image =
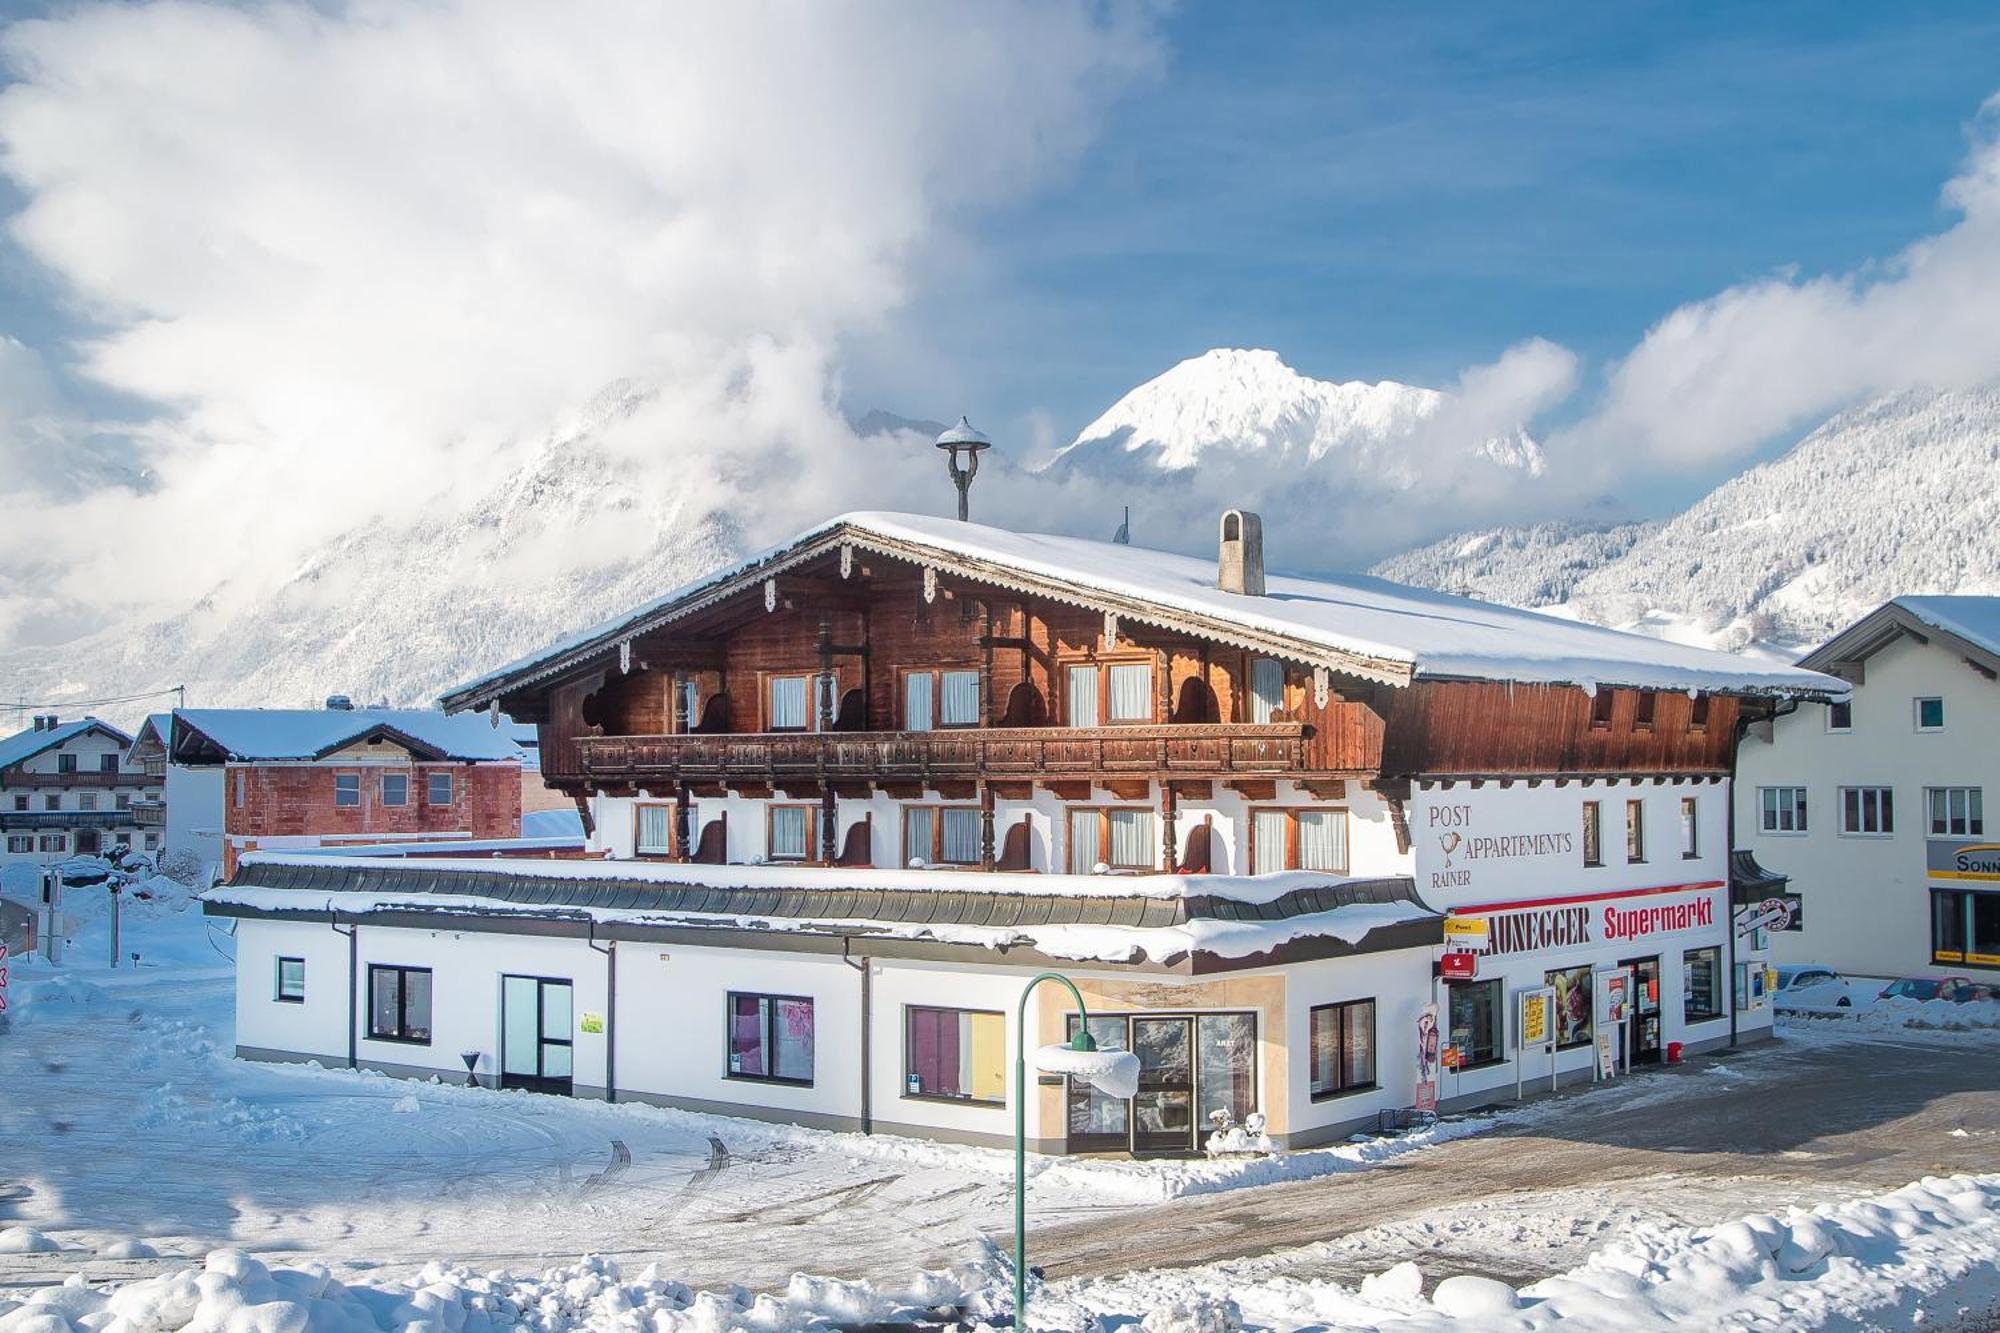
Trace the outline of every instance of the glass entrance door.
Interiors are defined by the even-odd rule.
[[[1130,1150],[1132,1101],[1108,1096],[1083,1080],[1069,1079],[1067,1083],[1067,1149],[1071,1152],[1121,1152]],[[1100,1051],[1129,1049],[1126,1017],[1093,1015],[1089,1021],[1089,1030]],[[1066,1037],[1073,1037],[1077,1020],[1072,1014],[1066,1024]]]
[[[519,1088],[567,1095],[573,1090],[572,985],[567,980],[508,975],[502,977],[502,1088]]]
[[[1133,1152],[1138,1153],[1189,1151],[1195,1147],[1193,1053],[1193,1019],[1188,1017],[1135,1017],[1131,1020],[1134,1052],[1140,1060],[1139,1089],[1133,1100]]]
[[[1089,1028],[1100,1049],[1132,1050],[1141,1062],[1138,1091],[1131,1100],[1112,1098],[1077,1080],[1067,1081],[1066,1150],[1072,1152],[1182,1153],[1198,1149],[1214,1112],[1225,1112],[1239,1124],[1256,1106],[1256,1015],[1245,1011],[1186,1015],[1092,1015]],[[1075,1035],[1076,1017],[1068,1016],[1064,1038]]]
[[[1662,1047],[1662,1012],[1660,998],[1659,957],[1622,960],[1619,965],[1633,970],[1633,996],[1626,1036],[1628,1059],[1631,1065],[1659,1063]]]

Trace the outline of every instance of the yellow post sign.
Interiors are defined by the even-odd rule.
[[[1448,947],[1464,950],[1473,950],[1483,948],[1489,943],[1489,928],[1487,920],[1482,917],[1467,917],[1447,916],[1443,923],[1443,934]]]

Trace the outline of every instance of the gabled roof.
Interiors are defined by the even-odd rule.
[[[172,713],[150,714],[134,734],[126,753],[128,763],[139,746],[149,739],[160,746],[163,751],[167,748],[171,733]]]
[[[171,754],[175,762],[266,761],[313,761],[370,738],[392,740],[419,757],[432,760],[496,761],[520,758],[520,747],[505,729],[495,729],[484,716],[450,716],[432,709],[179,709],[173,715]]]
[[[1173,628],[1372,681],[1401,686],[1418,677],[1828,697],[1844,695],[1842,683],[1814,673],[1361,576],[1313,577],[1269,576],[1264,597],[1216,589],[1214,562],[1127,545],[1014,531],[933,517],[890,513],[854,513],[840,516],[749,559],[446,693],[441,703],[452,711],[482,706],[506,693],[606,658],[623,642],[747,591],[765,579],[845,546],[945,570],[993,586]]]
[[[2000,597],[1939,595],[1898,597],[1869,613],[1802,658],[1799,665],[1836,674],[1850,674],[1853,667],[1904,636],[1924,643],[1936,638],[1992,680],[2000,673]]]
[[[93,717],[87,717],[45,730],[28,729],[0,740],[0,768],[7,768],[81,735],[94,732],[114,738],[122,745],[129,746],[132,738],[116,728]]]

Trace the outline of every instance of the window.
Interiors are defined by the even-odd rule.
[[[66,851],[68,847],[68,835],[63,833],[50,834],[46,833],[39,836],[38,851],[45,853],[61,853]]]
[[[1250,675],[1250,720],[1254,723],[1270,723],[1275,713],[1283,708],[1284,669],[1282,663],[1268,658],[1252,659]]]
[[[454,775],[448,771],[432,771],[426,775],[426,800],[430,806],[449,806],[454,803],[455,795]]]
[[[161,835],[156,832],[148,832],[143,835],[143,850],[152,851],[159,849]]]
[[[1627,858],[1629,863],[1642,863],[1645,859],[1644,806],[1643,799],[1629,799],[1626,803]]]
[[[409,775],[405,773],[383,773],[382,778],[381,802],[386,806],[400,807],[408,804],[409,788]]]
[[[430,969],[371,964],[369,968],[369,1034],[371,1039],[429,1045],[431,1038],[432,996],[432,973]]]
[[[903,811],[903,865],[917,861],[948,865],[976,865],[981,862],[982,822],[980,809],[969,806],[906,805]]]
[[[1691,1023],[1715,1019],[1723,1016],[1721,985],[1722,974],[1719,948],[1713,946],[1684,951],[1682,969],[1683,985],[1684,1021]]]
[[[122,811],[131,809],[132,795],[128,792],[118,792],[115,799],[116,808]]]
[[[1003,1013],[914,1006],[907,1007],[905,1095],[997,1104],[1005,1102],[1005,1018]]]
[[[1689,727],[1690,731],[1705,731],[1708,723],[1711,701],[1710,695],[1696,694],[1690,701]]]
[[[1594,998],[1592,991],[1592,968],[1588,965],[1570,968],[1551,970],[1545,973],[1545,983],[1554,990],[1555,1025],[1558,1049],[1569,1049],[1589,1044],[1593,1038]]]
[[[814,812],[813,807],[804,805],[772,805],[767,807],[767,860],[807,860],[811,853]]]
[[[234,785],[233,802],[235,807],[240,809],[245,805],[246,791],[246,775],[241,769],[234,774]],[[338,780],[336,780],[336,794],[338,791]]]
[[[662,803],[642,803],[635,807],[635,854],[642,856],[663,856],[672,854],[672,806]]]
[[[1611,723],[1614,699],[1614,692],[1608,689],[1598,688],[1591,697],[1590,706],[1590,726],[1594,729],[1607,729]]]
[[[1919,697],[1914,700],[1915,726],[1917,731],[1940,731],[1944,729],[1944,702],[1941,697]]]
[[[10,834],[7,838],[7,851],[11,854],[19,854],[32,853],[34,849],[34,836],[29,834]]]
[[[1637,693],[1635,701],[1634,729],[1640,731],[1650,731],[1653,726],[1656,707],[1657,695],[1649,690]]]
[[[1587,868],[1603,865],[1601,851],[1601,801],[1584,801],[1582,805],[1582,845],[1583,863]]]
[[[909,671],[904,676],[904,729],[914,731],[928,731],[935,726],[950,727],[977,726],[980,719],[980,673],[975,669]]]
[[[1070,873],[1091,874],[1100,862],[1112,869],[1152,870],[1156,841],[1153,811],[1146,809],[1117,808],[1109,809],[1072,807],[1069,816],[1068,862]]]
[[[276,1001],[288,1003],[303,1003],[305,996],[305,961],[298,957],[279,957],[276,961]]]
[[[1152,667],[1149,662],[1110,665],[1107,672],[1109,695],[1108,720],[1114,723],[1151,721],[1153,717],[1152,692]]]
[[[78,794],[78,807],[79,811],[93,812],[97,810],[98,804],[98,793],[85,791]]]
[[[1099,671],[1096,666],[1070,666],[1065,673],[1065,720],[1070,727],[1093,727],[1099,724],[1099,706],[1098,693]]]
[[[933,695],[935,686],[933,673],[926,671],[912,671],[905,675],[904,729],[910,731],[927,731],[933,728]]]
[[[119,757],[115,754],[104,754],[99,757],[99,771],[103,773],[117,773],[119,769]]]
[[[77,772],[78,766],[78,758],[75,754],[67,753],[62,753],[57,756],[59,774],[73,774]]]
[[[1932,890],[1933,962],[2000,968],[2000,892],[1965,890]]]
[[[1375,1060],[1375,1001],[1371,999],[1313,1007],[1309,1012],[1310,1068],[1310,1095],[1316,1099],[1373,1087],[1376,1081]]]
[[[1887,836],[1893,834],[1893,820],[1892,789],[1884,787],[1848,787],[1840,789],[1841,832],[1846,835],[1869,836]]]
[[[1693,797],[1683,797],[1680,802],[1680,811],[1683,853],[1683,859],[1696,859],[1699,855],[1699,827],[1698,800]]]
[[[47,794],[44,798],[44,808],[48,811],[59,811],[62,807],[60,794]]]
[[[693,679],[684,679],[675,685],[675,705],[677,713],[677,730],[684,733],[692,731],[700,722],[700,683]]]
[[[30,806],[30,797],[23,794],[18,794],[13,797],[14,809],[17,811],[27,811]]]
[[[360,803],[360,775],[356,773],[334,774],[334,803],[336,808],[357,808]],[[238,803],[241,804],[241,783],[239,774]]]
[[[1284,870],[1346,871],[1346,811],[1339,809],[1280,809],[1253,810],[1251,828],[1251,863],[1253,874]]]
[[[1761,787],[1759,791],[1760,817],[1760,830],[1765,833],[1804,833],[1808,830],[1806,789],[1802,787]]]
[[[1840,700],[1829,705],[1826,717],[1826,730],[1830,732],[1843,733],[1852,731],[1852,700]]]
[[[814,1006],[809,998],[731,992],[728,996],[728,1077],[803,1084],[811,1084],[814,1070]]]
[[[808,704],[807,676],[775,676],[768,679],[768,704],[767,731],[801,731],[808,729]]]
[[[1496,980],[1447,983],[1446,1038],[1459,1053],[1460,1069],[1500,1062],[1502,1057],[1501,1006],[1501,981]]]
[[[1928,834],[1934,837],[1984,837],[1982,789],[1977,787],[1927,788]]]

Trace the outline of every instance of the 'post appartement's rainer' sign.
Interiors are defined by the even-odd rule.
[[[1573,856],[1575,844],[1573,831],[1520,828],[1474,829],[1475,813],[1471,803],[1441,803],[1426,806],[1423,837],[1429,840],[1426,859],[1432,863],[1427,878],[1432,891],[1473,887],[1475,869],[1482,863]]]

